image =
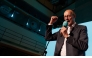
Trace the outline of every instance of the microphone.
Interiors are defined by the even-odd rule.
[[[68,25],[68,22],[66,21],[64,21],[62,26],[65,27],[69,26]]]

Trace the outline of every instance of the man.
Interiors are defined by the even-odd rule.
[[[49,23],[46,27],[46,31],[45,38],[47,41],[52,41],[56,40],[57,42],[56,41],[56,46],[54,54],[56,56],[85,56],[85,52],[88,48],[88,42],[87,27],[85,26],[76,24],[75,19],[76,16],[73,10],[69,9],[65,11],[64,14],[64,20],[68,22],[68,26],[66,27],[62,26],[64,27],[60,27],[62,28],[57,32],[53,34],[52,33],[52,27],[53,23],[55,23],[57,21],[58,17],[56,16],[51,16],[50,22]]]

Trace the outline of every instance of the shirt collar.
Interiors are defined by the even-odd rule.
[[[76,21],[73,25],[72,23],[72,27],[74,27],[76,25]],[[69,27],[69,26],[68,25],[68,27]]]

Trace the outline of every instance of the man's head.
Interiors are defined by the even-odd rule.
[[[75,22],[75,18],[76,16],[73,10],[69,9],[65,11],[64,14],[64,20],[67,20],[68,22],[69,27],[70,26]]]

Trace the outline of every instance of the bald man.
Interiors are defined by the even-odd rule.
[[[55,41],[56,39],[56,45],[55,49],[54,56],[85,56],[85,52],[88,48],[88,40],[87,27],[82,25],[78,25],[75,21],[76,16],[73,10],[69,9],[67,9],[66,11],[65,9],[64,16],[64,20],[68,22],[68,26],[66,27],[62,26],[60,30],[53,34],[52,33],[52,29],[53,23],[55,23],[58,19],[58,17],[56,16],[51,16],[51,17],[50,21],[46,27],[46,31],[45,36],[46,41]],[[51,49],[53,49],[52,47]]]

